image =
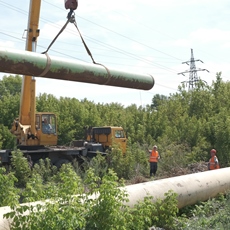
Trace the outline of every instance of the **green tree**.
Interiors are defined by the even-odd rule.
[[[12,157],[11,162],[12,166],[12,170],[14,173],[17,179],[17,185],[21,187],[25,187],[26,184],[28,180],[31,175],[31,170],[26,157],[24,157],[23,153],[19,150],[14,150],[16,151],[12,151]]]
[[[22,79],[19,75],[14,75],[16,76],[10,75],[8,76],[4,75],[2,79],[1,81],[0,79],[0,100],[3,96],[7,96],[11,95],[13,96],[17,94],[20,94],[21,91]]]
[[[230,164],[230,118],[227,110],[226,109],[222,109],[219,114],[216,115],[216,121],[214,126],[214,130],[215,142],[214,146],[210,146],[209,152],[211,148],[216,148],[217,150],[217,155],[221,165],[221,167],[228,167]]]
[[[164,101],[168,99],[168,97],[164,95],[157,94],[153,96],[152,101],[151,107],[153,110],[157,110],[159,105]]]
[[[5,125],[0,124],[0,148],[3,149],[11,149],[15,147],[16,143],[15,138],[11,133],[8,128],[9,127],[3,126]]]
[[[0,120],[0,124],[2,124],[10,129],[13,121],[14,121],[14,119],[18,117],[19,109],[19,102],[20,98],[19,94],[15,94],[17,95],[7,95],[9,96],[4,95],[0,100],[0,109],[1,113]]]

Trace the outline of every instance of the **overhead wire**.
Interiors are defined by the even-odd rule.
[[[167,56],[174,58],[178,60],[181,60],[173,56],[156,49],[143,43],[137,41],[126,36],[116,32],[112,30],[98,24],[86,19],[82,17],[78,16],[80,18],[87,21],[100,27],[104,29],[114,33],[118,35],[128,39],[136,42],[137,43],[147,47],[151,49],[153,49]],[[9,4],[10,3],[6,3],[0,0],[0,5],[2,2],[2,6],[3,5],[18,12],[23,13],[25,15],[29,14],[27,12],[27,11],[21,9]],[[63,9],[45,0],[42,1],[47,2],[45,3],[49,4],[59,9],[63,10]],[[45,20],[42,18],[40,18],[41,21],[50,22],[52,23],[53,22],[49,20]]]
[[[150,61],[144,58],[139,57],[135,54],[125,51],[119,48],[105,43],[95,39],[93,39],[87,36],[84,36],[89,40],[90,40],[95,43],[100,44],[101,46],[109,48],[109,49],[135,59],[138,60],[143,61],[143,62],[148,64],[159,68],[173,73],[177,73],[177,71],[170,68],[166,66],[160,64],[156,62]],[[25,11],[15,7],[7,3],[5,3],[5,6],[9,6],[9,8],[15,10],[15,9],[19,9],[17,11],[26,15]],[[63,9],[45,0],[43,1],[59,9],[63,10]],[[52,23],[52,21],[41,18],[41,21],[49,22]],[[102,28],[112,31],[112,30],[109,29],[105,27],[101,26],[102,27]],[[123,36],[124,37],[128,39],[130,39],[126,36]],[[100,26],[99,24],[94,23],[95,24],[98,26]],[[55,26],[58,28],[59,28],[56,24]],[[93,23],[93,22],[91,20],[90,22]],[[168,56],[171,56],[169,55],[165,54]],[[120,33],[119,35],[122,36]],[[117,33],[115,32],[113,31],[114,33]],[[1,0],[0,2],[2,2]],[[88,19],[87,21],[89,21]],[[69,30],[68,32],[70,32]],[[133,40],[132,38],[131,40]],[[140,44],[142,44],[141,42]],[[161,53],[163,53],[162,51]]]
[[[139,60],[151,66],[155,66],[164,70],[169,71],[167,72],[177,73],[175,70],[171,69],[166,66],[159,64],[155,62],[153,63],[149,60],[144,58],[139,55],[138,56],[121,49],[112,46],[95,39],[92,38],[88,36],[84,36],[89,40],[92,41],[92,42],[101,46],[122,54],[128,57],[130,57],[136,60]],[[89,20],[79,16],[77,16],[81,19],[87,21],[96,25],[106,30],[118,35],[127,39],[130,39],[130,38],[114,31]],[[9,6],[9,8],[16,11],[24,14],[25,15],[29,14],[25,11],[8,4],[0,0],[0,4],[6,7]],[[51,51],[57,53],[58,53],[64,56],[66,56],[80,60],[79,58],[71,56],[66,53],[62,53],[58,51],[54,50]],[[162,53],[160,49],[159,52],[160,53],[175,60],[181,60],[169,54],[163,52]],[[145,44],[137,41],[133,39],[131,39],[133,41],[139,44],[144,46]],[[42,0],[45,2],[52,5],[57,8],[62,9],[45,0]],[[54,22],[44,19],[40,19],[45,22],[49,22],[53,23]],[[11,35],[8,35],[8,36],[19,40],[21,40]],[[154,50],[158,52],[158,50],[151,47],[145,46],[147,47]],[[67,32],[72,33],[71,29]],[[8,34],[1,32],[2,34],[6,35]],[[41,48],[43,46],[37,45]],[[165,88],[171,88],[166,86],[165,86]],[[55,25],[52,26],[56,26],[58,29],[59,27]],[[143,24],[141,25],[145,26],[147,25]],[[87,62],[89,61],[81,60]],[[118,64],[121,65],[123,64]]]
[[[99,24],[92,21],[88,19],[82,17],[78,15],[78,18],[82,18],[81,19],[91,23],[92,24],[93,24],[106,30],[118,35],[131,41],[137,42],[136,43],[148,48],[152,49],[169,57],[173,58],[177,60],[182,61],[182,60],[172,55],[168,54],[153,47],[145,44],[129,37],[117,32],[110,29],[104,26],[100,25]],[[52,6],[57,8],[60,9],[61,9],[61,8],[51,3],[46,0],[42,0],[48,4],[52,5]]]
[[[89,37],[86,36],[87,38],[95,43],[100,44],[100,45],[122,54],[126,55],[126,56],[134,58],[134,59],[142,61],[150,65],[152,65],[170,72],[175,73],[176,73],[176,71],[163,65],[148,60],[131,53],[104,43],[95,39],[93,39]],[[151,47],[149,46],[129,38],[128,37],[118,33],[100,25],[93,22],[89,20],[82,18],[83,19],[92,23],[102,28],[114,33],[127,39],[129,39],[147,47],[155,50],[171,58],[178,59],[174,57]],[[29,14],[27,12],[9,4],[2,1],[0,1],[0,4],[4,5],[4,6],[9,8],[13,10],[23,14],[25,15]],[[43,1],[54,6],[55,7],[60,8],[50,3],[45,0]],[[48,20],[44,20],[42,17],[41,20],[46,21],[52,22]],[[17,38],[13,36],[9,35],[8,36],[15,38]],[[70,55],[62,54],[68,56]],[[5,34],[6,36],[6,33],[2,33]],[[54,50],[51,51],[55,52]],[[59,53],[61,52],[56,52]]]
[[[0,0],[0,5],[6,6],[7,7],[13,10],[24,14],[27,15],[27,12],[26,11],[21,9],[9,4],[4,2],[5,1]]]

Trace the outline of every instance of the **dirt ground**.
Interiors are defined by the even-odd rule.
[[[170,172],[165,173],[162,175],[158,175],[154,178],[145,177],[141,176],[136,176],[130,180],[126,181],[126,185],[133,184],[148,182],[149,181],[162,179],[171,177],[175,177],[179,176],[184,175],[195,173],[203,172],[208,170],[207,167],[207,162],[196,162],[198,163],[193,163],[184,168],[176,167],[171,169]]]
[[[194,163],[189,165],[185,168],[174,168],[169,172],[171,173],[164,177],[175,177],[177,176],[190,174],[194,173],[203,172],[208,170],[207,166],[207,162],[196,162],[198,163]]]

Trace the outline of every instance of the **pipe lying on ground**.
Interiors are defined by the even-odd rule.
[[[153,181],[139,184],[130,185],[123,188],[128,192],[129,198],[128,205],[132,207],[140,200],[144,201],[144,197],[149,196],[153,196],[155,201],[157,198],[164,199],[164,194],[170,190],[178,194],[178,208],[182,208],[186,206],[194,204],[200,201],[204,201],[214,197],[220,193],[224,193],[230,189],[230,167],[226,168],[215,170],[185,175]]]
[[[197,173],[164,179],[137,184],[127,186],[120,189],[125,189],[127,192],[129,200],[128,204],[131,208],[139,201],[143,201],[146,196],[154,196],[153,202],[157,199],[163,199],[165,198],[164,194],[170,190],[178,194],[178,208],[182,208],[188,205],[194,204],[200,201],[205,201],[216,196],[221,193],[226,193],[230,188],[230,167],[226,168],[215,170]],[[2,215],[10,211],[10,207],[0,207],[0,229],[4,229],[8,230],[9,222],[5,218],[4,220]],[[33,205],[38,204],[38,201],[30,204]]]
[[[42,54],[26,51],[20,51],[11,49],[7,49],[0,47],[0,72],[15,74],[19,74],[23,75],[40,77],[52,79],[56,79],[80,82],[96,84],[113,86],[136,89],[149,90],[154,86],[154,78],[150,75],[141,74],[109,69],[102,65],[96,64],[88,64],[83,62],[61,58],[48,56],[48,54]]]

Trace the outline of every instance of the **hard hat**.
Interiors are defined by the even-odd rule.
[[[214,149],[213,149],[209,152],[213,153],[212,152],[216,154],[216,150]]]
[[[154,144],[153,148],[157,148],[156,144],[155,146]]]

